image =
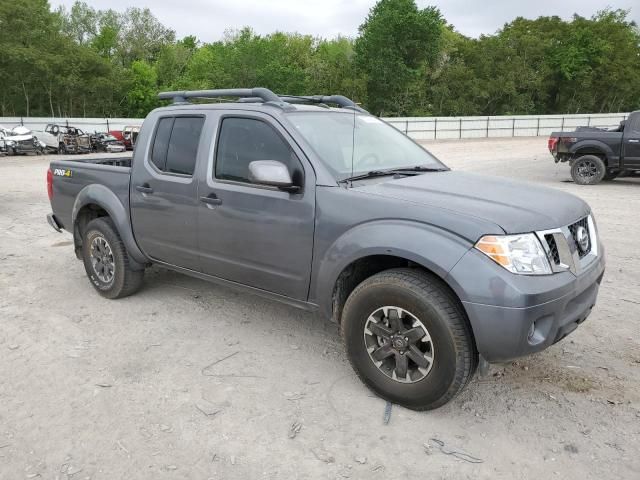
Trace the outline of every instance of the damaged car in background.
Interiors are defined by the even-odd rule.
[[[133,150],[140,130],[140,126],[126,126],[121,130],[112,130],[107,133],[111,134],[118,140],[122,142],[125,146],[126,150]]]
[[[0,126],[0,149],[9,155],[34,153],[39,154],[43,153],[46,145],[34,135],[33,132],[26,127],[22,126],[17,126],[12,129],[8,129]]]
[[[48,124],[43,131],[35,132],[46,145],[47,150],[61,154],[74,153],[88,153],[92,151],[90,136],[82,131],[80,128],[66,125]]]
[[[127,151],[126,150],[125,144],[109,133],[100,133],[96,132],[90,136],[90,140],[93,152],[119,153]]]

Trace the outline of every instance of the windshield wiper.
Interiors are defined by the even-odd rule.
[[[369,178],[391,175],[395,175],[397,172],[393,171],[383,170],[373,170],[366,173],[356,175],[339,180],[340,183]]]
[[[411,173],[430,172],[434,172],[447,171],[448,169],[440,167],[429,167],[419,165],[415,166],[407,167],[403,167],[387,170],[396,173]]]
[[[420,166],[412,166],[410,167],[401,167],[392,169],[378,170],[373,170],[363,174],[356,175],[342,179],[340,183],[382,176],[401,174],[399,175],[416,175],[425,172],[434,172],[445,171],[448,169]]]

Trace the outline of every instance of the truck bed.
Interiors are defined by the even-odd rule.
[[[53,212],[63,229],[71,228],[74,204],[78,195],[85,187],[94,188],[105,188],[105,192],[110,190],[118,199],[127,213],[129,212],[129,192],[131,165],[131,156],[120,156],[116,157],[81,157],[77,159],[53,161],[50,165],[53,176],[53,196],[51,200]]]
[[[590,147],[597,145],[609,149],[611,153],[616,159],[620,156],[623,136],[622,132],[595,130],[580,127],[574,131],[566,131],[552,132],[550,137],[560,139],[556,146],[556,151],[551,153],[564,159],[569,153],[575,144],[583,144],[583,142],[591,142],[585,147]],[[587,148],[584,152],[590,153]]]

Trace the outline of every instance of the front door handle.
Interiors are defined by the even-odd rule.
[[[136,190],[144,194],[149,194],[153,193],[153,188],[151,188],[148,184],[144,183],[146,184],[136,186]]]
[[[218,198],[216,194],[213,193],[208,196],[204,196],[200,197],[200,201],[208,205],[215,206],[223,204],[222,203],[222,199]]]

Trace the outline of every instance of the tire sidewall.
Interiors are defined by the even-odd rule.
[[[604,178],[607,172],[606,165],[602,159],[593,155],[584,155],[574,160],[571,169],[571,176],[575,183],[581,185],[594,185],[601,182]],[[578,166],[581,161],[588,161],[593,163],[597,169],[597,175],[588,179],[584,179],[578,175]]]
[[[431,404],[435,404],[446,395],[455,379],[457,366],[459,361],[452,333],[446,320],[447,314],[438,304],[401,285],[383,283],[370,285],[349,298],[345,307],[343,318],[343,333],[347,352],[357,373],[373,390],[396,403],[416,408]],[[393,380],[378,369],[369,356],[364,341],[364,328],[369,315],[382,306],[395,306],[408,311],[415,316],[423,323],[432,339],[434,354],[433,366],[426,377],[415,383],[403,383]]]
[[[87,227],[83,240],[83,260],[86,272],[89,279],[96,290],[104,296],[108,298],[115,294],[121,289],[124,282],[125,267],[123,255],[119,248],[119,240],[108,224],[102,220],[97,219],[90,222]],[[114,275],[112,281],[107,283],[98,278],[93,268],[91,260],[91,245],[93,240],[98,237],[104,238],[108,243],[111,249],[114,259]]]

